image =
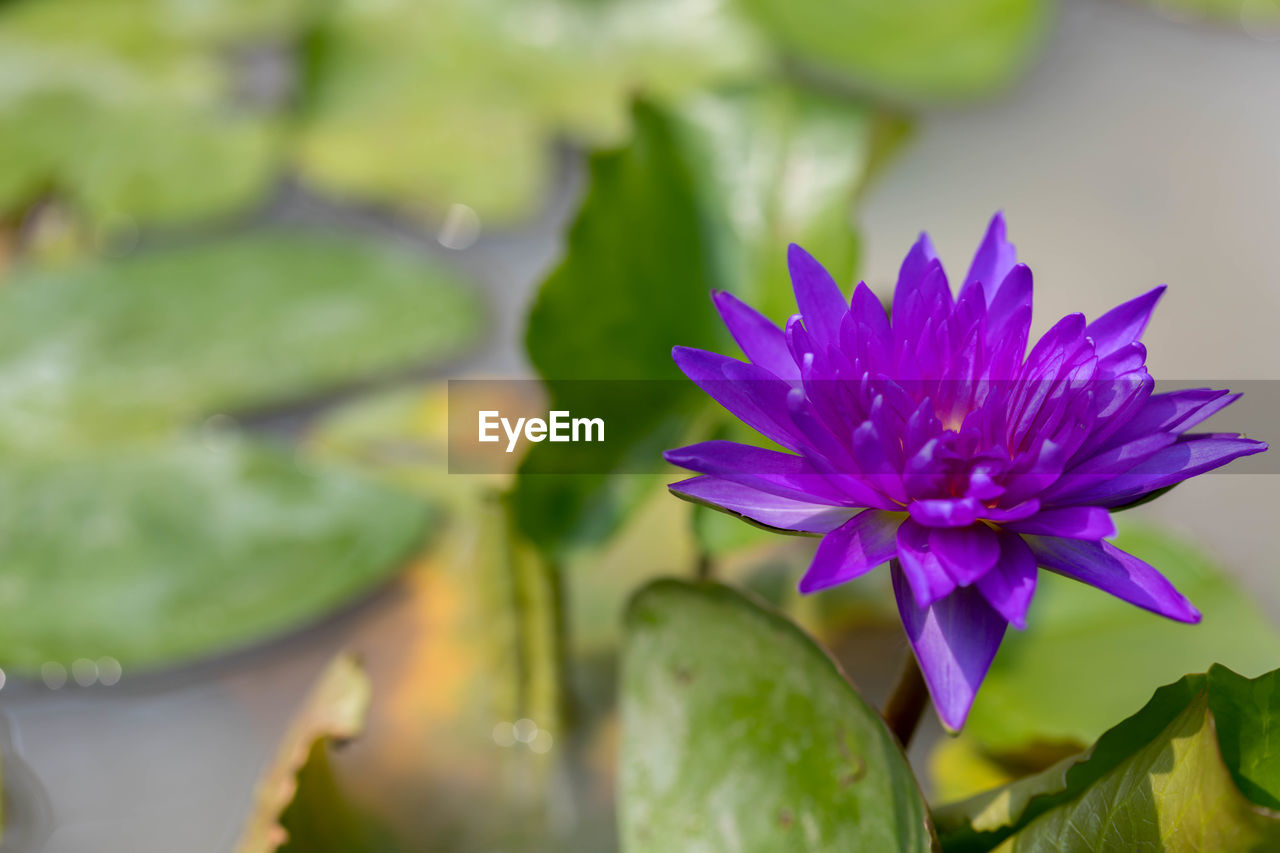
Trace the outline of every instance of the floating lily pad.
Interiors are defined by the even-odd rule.
[[[794,625],[726,587],[662,581],[641,590],[629,607],[623,660],[620,819],[623,848],[634,853],[733,848],[742,851],[813,850],[929,851],[932,833],[925,806],[901,750],[877,713],[861,699],[830,658]]]
[[[0,294],[0,446],[55,449],[171,431],[178,424],[217,413],[293,401],[368,377],[452,356],[476,333],[480,314],[474,292],[444,266],[403,249],[360,238],[305,231],[267,231],[251,236],[154,252],[62,270],[15,272]]]
[[[113,453],[56,458],[11,457],[0,472],[0,663],[7,671],[38,672],[43,663],[114,657],[127,670],[174,664],[272,637],[310,622],[355,597],[367,593],[401,567],[428,533],[433,513],[422,502],[338,470],[305,464],[282,450],[213,435],[207,439],[157,447],[121,447]]]
[[[835,85],[842,79],[853,87],[900,100],[940,100],[981,95],[1009,83],[1029,63],[1049,24],[1051,4],[1045,0],[903,0],[891,3],[863,0],[833,4],[815,0],[739,0],[739,4],[778,44],[788,57],[805,65],[812,74]]]
[[[477,210],[482,223],[522,218],[535,211],[551,173],[549,139],[563,133],[592,146],[617,146],[629,130],[629,102],[637,93],[664,100],[755,68],[758,55],[748,30],[734,21],[722,4],[675,0],[618,0],[596,3],[538,0],[444,0],[427,5],[406,0],[370,4],[342,0],[336,3],[309,43],[310,84],[296,152],[304,175],[325,189],[441,211],[457,201]]]
[[[278,124],[268,112],[237,105],[230,65],[224,54],[232,40],[278,37],[296,24],[302,8],[293,0],[255,4],[239,2],[192,6],[149,0],[125,0],[108,4],[82,0],[46,0],[38,3],[8,3],[0,11],[0,70],[6,82],[0,89],[0,211],[13,213],[49,197],[65,202],[96,232],[128,231],[140,224],[172,223],[228,214],[256,201],[271,187],[279,163]]]

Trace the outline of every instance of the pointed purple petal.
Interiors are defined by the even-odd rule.
[[[901,521],[901,515],[869,509],[855,516],[843,525],[825,536],[818,548],[811,566],[800,582],[799,591],[806,594],[844,583],[867,572],[894,557],[897,552],[896,530]]]
[[[1038,536],[1023,536],[1041,566],[1096,587],[1114,596],[1137,606],[1178,621],[1194,623],[1200,621],[1200,614],[1182,594],[1161,574],[1148,564],[1108,543]]]
[[[897,533],[898,558],[919,607],[924,608],[955,590],[956,583],[941,565],[936,555],[931,552],[929,544],[929,529],[907,518],[899,527]]]
[[[788,250],[788,262],[790,274],[799,309],[809,333],[824,346],[832,346],[838,344],[840,323],[848,309],[838,286],[827,270],[802,248],[792,243]]]
[[[1096,351],[1099,357],[1104,357],[1129,344],[1139,340],[1157,303],[1166,288],[1163,284],[1148,292],[1116,307],[1088,325],[1085,333],[1093,339]]]
[[[1020,309],[1030,309],[1032,305],[1033,291],[1033,280],[1031,270],[1023,263],[1014,266],[996,292],[987,311],[989,339],[997,338],[1005,334],[1011,321],[1016,319],[1021,322],[1030,320],[1030,313]]]
[[[692,348],[678,346],[673,349],[673,359],[686,376],[731,413],[766,437],[791,450],[799,450],[804,441],[792,428],[785,398],[792,386],[762,368],[718,354]]]
[[[913,598],[903,571],[892,571],[894,589],[903,624],[940,718],[949,731],[957,731],[963,726],[975,697],[995,655],[1007,627],[1005,619],[991,607],[976,588],[959,589],[926,608],[921,608]]]
[[[904,313],[906,300],[917,292],[922,280],[937,256],[930,239],[927,233],[922,232],[916,242],[906,256],[901,266],[892,301],[891,320],[896,322],[899,316]]]
[[[984,597],[999,614],[1020,631],[1026,627],[1026,613],[1034,594],[1037,577],[1037,566],[1035,557],[1019,535],[1003,531],[999,536],[1001,548],[1000,558],[994,568],[978,580],[977,587]]]
[[[665,452],[664,457],[669,463],[703,474],[712,474],[766,492],[803,501],[855,506],[860,503],[843,492],[805,458],[729,441],[712,440]]]
[[[846,507],[836,507],[800,501],[766,493],[716,476],[704,475],[672,484],[668,488],[678,496],[724,509],[769,527],[811,533],[826,533],[844,524],[856,510]]]
[[[963,527],[947,527],[931,528],[929,536],[929,547],[945,571],[961,586],[969,586],[995,566],[1001,550],[995,531],[983,523]]]
[[[980,285],[983,290],[987,304],[991,304],[1002,284],[1016,263],[1016,248],[1006,240],[1006,228],[1002,212],[997,212],[993,217],[971,265],[961,292]]]
[[[1104,508],[1080,506],[1044,510],[1026,519],[1006,523],[1005,528],[1015,532],[1077,539],[1098,540],[1116,535],[1116,529],[1109,512]]]
[[[1110,507],[1121,506],[1155,490],[1166,487],[1222,466],[1238,458],[1265,451],[1269,446],[1265,443],[1228,434],[1193,434],[1183,436],[1176,442],[1158,451],[1123,473],[1098,477],[1096,482],[1081,476],[1081,488],[1075,488],[1063,499],[1075,503]]]
[[[732,336],[748,359],[779,377],[790,381],[799,380],[799,369],[789,351],[782,330],[763,315],[730,293],[721,290],[713,295],[715,305]]]

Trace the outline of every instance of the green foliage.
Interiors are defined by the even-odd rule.
[[[54,448],[165,433],[179,423],[210,414],[297,400],[368,376],[452,356],[477,330],[480,314],[474,297],[449,270],[404,250],[353,237],[302,231],[268,232],[211,243],[144,253],[124,260],[98,262],[66,270],[18,270],[0,292],[0,379],[5,389],[0,414],[0,446]]]
[[[0,139],[0,214],[23,209],[46,197],[69,202],[93,229],[108,232],[133,225],[176,222],[226,214],[251,203],[268,189],[277,169],[279,150],[275,123],[262,113],[234,107],[228,70],[219,53],[230,39],[279,30],[298,2],[204,4],[198,10],[158,0],[126,0],[104,3],[93,0],[44,0],[8,3],[0,11]]]
[[[901,750],[876,712],[860,698],[831,659],[791,622],[756,605],[727,587],[660,581],[637,593],[627,613],[622,683],[623,738],[619,787],[622,848],[630,852],[733,848],[745,851],[811,850],[929,851],[932,833],[924,805]]]
[[[609,479],[609,466],[622,467],[628,459],[651,459],[678,439],[690,413],[701,401],[696,387],[681,380],[670,356],[673,344],[708,346],[718,334],[709,292],[719,283],[693,175],[667,117],[643,104],[635,110],[635,139],[628,148],[596,155],[591,162],[591,192],[569,234],[567,257],[544,284],[530,315],[526,340],[531,361],[547,383],[552,408],[604,419],[609,429],[595,461],[599,473],[564,476],[533,472],[567,470],[555,462],[582,451],[574,445],[535,444],[526,458],[514,492],[513,506],[519,530],[546,551],[556,551],[588,530],[598,536],[616,526],[619,508],[635,502],[634,483]],[[597,384],[577,380],[606,380]]]
[[[904,0],[892,3],[863,0],[834,4],[813,0],[739,0],[739,5],[775,39],[786,54],[820,74],[847,78],[853,86],[893,99],[914,101],[948,99],[977,95],[1008,84],[1024,69],[1046,31],[1050,12],[1048,0]]]
[[[900,143],[905,122],[862,105],[782,84],[768,84],[694,98],[678,115],[711,218],[721,227],[716,234],[728,288],[780,323],[796,311],[786,264],[786,244],[797,242],[825,264],[837,281],[850,286],[855,273],[858,245],[853,226],[853,204],[879,160]]]
[[[1275,771],[1270,768],[1275,739],[1271,698],[1280,690],[1280,670],[1249,680],[1215,664],[1206,675],[1189,675],[1157,692],[1139,712],[1105,733],[1090,751],[1031,777],[934,813],[947,853],[996,849],[1005,853],[1155,849],[1172,852],[1209,850],[1230,853],[1271,850],[1280,844],[1280,816],[1274,811]]]
[[[720,8],[687,0],[614,0],[590,3],[555,0],[448,0],[426,4],[403,0],[371,4],[337,0],[311,42],[311,89],[298,138],[298,157],[303,174],[325,189],[439,209],[457,200],[477,210],[483,222],[528,216],[543,195],[549,170],[549,138],[560,133],[592,146],[618,146],[629,130],[628,101],[637,93],[667,102],[697,87],[752,71],[759,64],[753,39]]]
[[[1280,660],[1280,636],[1229,576],[1188,543],[1151,528],[1124,523],[1116,545],[1144,559],[1168,577],[1204,613],[1202,623],[1192,626],[1176,623],[1138,609],[1085,585],[1042,571],[1025,632],[1007,635],[979,694],[962,737],[973,738],[989,753],[1013,758],[1039,748],[1092,742],[1114,719],[1139,704],[1154,683],[1168,682],[1182,673],[1205,670],[1216,661],[1252,676],[1268,670]]]
[[[802,242],[820,252],[847,281],[854,265],[851,207],[874,162],[898,136],[888,132],[897,125],[867,110],[783,86],[769,86],[704,97],[671,115],[643,103],[636,107],[634,140],[628,148],[595,155],[591,165],[592,190],[570,233],[566,261],[545,281],[530,316],[526,340],[531,360],[548,384],[554,408],[605,418],[610,430],[594,461],[597,473],[558,477],[535,472],[557,470],[557,460],[571,453],[581,465],[582,446],[539,444],[526,459],[516,489],[515,507],[521,530],[544,549],[555,551],[574,541],[594,541],[615,529],[619,519],[650,484],[646,478],[610,478],[608,472],[645,469],[643,461],[682,441],[695,412],[707,409],[706,397],[676,371],[669,352],[676,345],[729,349],[710,300],[711,289],[733,290],[783,317],[795,311],[784,260],[787,241]],[[556,380],[612,380],[598,385]],[[670,383],[616,380],[674,380]]]
[[[294,629],[367,592],[401,567],[426,534],[432,515],[423,503],[338,470],[304,464],[281,450],[212,435],[206,439],[163,446],[118,448],[115,452],[59,458],[9,457],[0,474],[0,663],[5,669],[36,673],[47,660],[69,665],[76,659],[112,656],[127,668],[168,665],[247,644]]]

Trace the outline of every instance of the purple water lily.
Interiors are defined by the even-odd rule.
[[[1104,541],[1116,531],[1108,512],[1267,446],[1234,434],[1187,432],[1238,397],[1225,391],[1195,389],[1155,394],[1139,339],[1164,288],[1156,288],[1088,323],[1080,313],[1064,317],[1028,350],[1033,278],[1006,238],[1003,217],[995,215],[956,298],[926,234],[922,234],[902,265],[889,314],[864,282],[847,303],[828,272],[798,245],[789,249],[790,272],[800,311],[781,329],[727,292],[714,293],[714,302],[748,362],[681,346],[673,354],[685,374],[742,421],[790,453],[717,440],[667,452],[668,461],[702,475],[671,485],[672,492],[773,528],[824,536],[799,589],[807,593],[844,583],[892,559],[892,581],[903,623],[940,717],[950,729],[960,729],[1009,623],[1022,629],[1040,567],[1083,581],[1135,605],[1179,621],[1198,622],[1199,612],[1156,569]]]

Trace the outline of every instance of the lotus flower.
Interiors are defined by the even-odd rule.
[[[889,314],[864,282],[847,303],[829,273],[799,246],[789,246],[789,269],[800,311],[782,329],[727,292],[713,293],[714,302],[747,361],[680,346],[672,354],[684,373],[738,418],[783,450],[713,440],[667,452],[668,461],[702,475],[671,485],[672,492],[772,528],[823,536],[799,590],[807,593],[842,584],[888,562],[902,622],[940,717],[952,731],[961,728],[1009,623],[1023,629],[1041,568],[1082,581],[1140,607],[1183,622],[1198,622],[1200,614],[1156,569],[1105,541],[1116,532],[1109,513],[1267,445],[1232,434],[1187,432],[1239,396],[1210,389],[1154,393],[1140,337],[1164,288],[1155,288],[1088,323],[1082,314],[1067,315],[1029,348],[1033,277],[1006,239],[1003,217],[995,215],[956,297],[927,235],[922,234],[902,265]]]

